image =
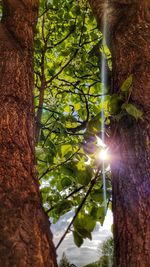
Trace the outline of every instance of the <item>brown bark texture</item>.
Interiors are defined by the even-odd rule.
[[[25,267],[29,266],[36,267],[48,267],[57,266],[55,251],[52,241],[52,235],[50,231],[50,224],[47,216],[44,212],[42,206],[38,183],[36,170],[34,142],[34,119],[33,96],[33,39],[38,10],[38,0],[3,0],[4,10],[2,20],[0,24],[0,267]]]
[[[133,82],[131,94],[129,98],[129,103],[132,103],[143,111],[143,120],[137,121],[128,115],[122,118],[117,124],[113,122],[112,129],[112,135],[115,139],[111,140],[112,146],[111,148],[112,158],[111,166],[112,170],[113,204],[114,226],[114,240],[115,244],[114,267],[146,267],[150,266],[150,116],[150,24],[150,0],[119,0],[109,1],[93,0],[89,1],[97,19],[100,29],[103,30],[103,23],[104,13],[106,10],[107,38],[112,52],[113,68],[113,84],[112,93],[119,92],[121,84],[125,81],[127,77],[131,74],[133,75]],[[116,133],[114,136],[114,130]]]

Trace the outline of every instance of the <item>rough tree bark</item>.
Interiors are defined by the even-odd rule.
[[[113,134],[113,128],[117,129],[115,137],[113,141],[112,154],[112,175],[113,197],[114,230],[115,252],[115,256],[114,267],[146,267],[150,266],[150,176],[150,116],[150,48],[150,0],[113,0],[115,1],[90,0],[91,7],[96,16],[99,25],[102,31],[104,13],[106,10],[107,24],[107,37],[112,52],[113,64],[113,84],[112,93],[118,92],[121,84],[131,73],[133,76],[133,83],[131,95],[129,101],[139,108],[144,112],[143,120],[136,121],[127,116],[120,120],[117,125],[112,125],[112,136]]]
[[[50,231],[50,225],[47,217],[43,210],[38,185],[36,170],[34,147],[34,120],[33,97],[33,38],[38,8],[38,0],[3,0],[4,11],[2,21],[0,24],[0,114],[0,267],[25,267],[29,266],[36,267],[49,267],[56,266],[56,257],[54,247],[52,241],[52,235]]]

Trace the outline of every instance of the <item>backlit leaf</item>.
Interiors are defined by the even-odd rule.
[[[133,81],[133,77],[131,74],[123,83],[121,86],[121,88],[120,88],[122,92],[130,91],[128,90],[131,88]]]
[[[127,113],[134,117],[136,120],[141,119],[142,119],[143,112],[135,106],[133,104],[129,103],[125,103],[122,105],[122,109],[125,109]]]
[[[78,248],[79,247],[83,244],[83,238],[77,233],[79,232],[73,231],[73,233],[74,241]]]

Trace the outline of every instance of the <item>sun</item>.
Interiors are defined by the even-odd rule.
[[[104,142],[103,143],[102,139],[96,136],[97,140],[97,144],[99,152],[98,153],[98,158],[100,161],[104,161],[108,160],[109,157],[108,152],[108,148]]]
[[[103,148],[99,151],[98,156],[101,161],[104,161],[108,160],[108,148]]]

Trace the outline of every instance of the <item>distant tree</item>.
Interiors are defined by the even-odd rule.
[[[102,245],[102,248],[101,249],[102,255],[105,255],[111,257],[112,260],[113,256],[114,244],[114,241],[112,237],[108,238]]]
[[[103,246],[99,248],[100,253],[101,251],[102,256],[100,257],[99,264],[100,267],[112,267],[113,261],[113,257],[114,245],[114,241],[112,237],[110,238],[109,238],[101,245]]]
[[[60,260],[59,265],[59,267],[69,267],[70,265],[70,263],[65,253],[66,252],[63,252],[62,257]]]
[[[113,237],[109,238],[105,241],[104,242],[98,249],[98,253],[99,252],[101,256],[99,260],[95,262],[93,262],[84,266],[85,267],[112,267],[113,261],[113,249],[114,247],[113,242],[113,238],[111,238]]]
[[[99,261],[98,261],[91,263],[84,266],[82,267],[99,267]]]

